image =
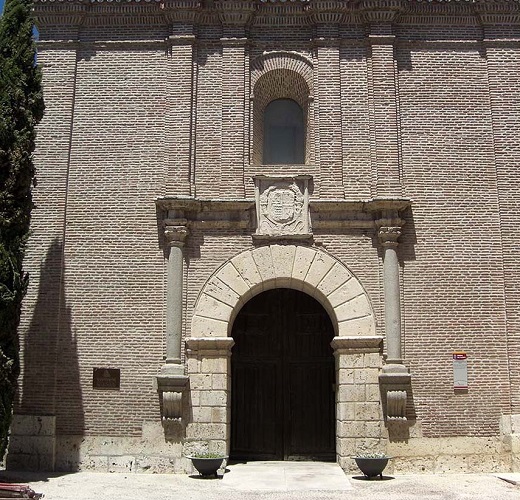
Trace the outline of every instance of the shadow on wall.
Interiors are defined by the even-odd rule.
[[[19,402],[15,410],[16,417],[12,428],[7,465],[9,469],[41,471],[64,470],[77,470],[80,459],[78,437],[84,433],[84,416],[77,350],[77,340],[72,332],[71,311],[66,302],[64,279],[63,244],[57,237],[51,245],[40,269],[39,290],[31,322],[23,340],[23,375],[20,386]],[[74,442],[67,439],[67,435],[75,436]]]

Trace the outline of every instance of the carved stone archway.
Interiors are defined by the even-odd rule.
[[[244,303],[255,295],[265,290],[282,287],[298,289],[317,299],[328,312],[333,322],[337,336],[375,336],[375,316],[367,294],[355,276],[339,261],[323,251],[303,246],[291,245],[269,245],[245,251],[237,255],[217,270],[204,286],[195,306],[192,322],[191,333],[192,337],[229,337],[234,318]]]
[[[249,299],[263,291],[275,288],[291,288],[303,291],[316,299],[327,310],[336,331],[332,345],[336,360],[336,450],[338,463],[346,470],[352,465],[350,458],[356,451],[356,446],[380,448],[384,439],[378,377],[382,362],[382,337],[376,335],[375,316],[368,295],[356,277],[339,261],[322,250],[305,246],[272,244],[245,251],[235,256],[219,268],[204,285],[195,306],[191,327],[191,337],[186,340],[192,419],[186,429],[185,453],[189,454],[189,447],[194,446],[210,451],[229,454],[230,441],[231,349],[234,343],[231,332],[234,319],[242,307]]]

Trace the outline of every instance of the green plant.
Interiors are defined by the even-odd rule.
[[[197,458],[206,458],[210,459],[223,458],[224,456],[223,454],[207,452],[197,452],[192,455],[192,457]]]
[[[36,63],[33,37],[32,0],[7,0],[0,21],[0,460],[4,454],[7,444],[7,438],[12,416],[12,409],[19,372],[19,342],[17,330],[20,318],[22,300],[27,289],[28,277],[22,267],[33,204],[31,191],[35,172],[32,157],[35,146],[35,127],[43,116],[44,106],[41,87],[41,75]]]
[[[356,455],[356,458],[369,459],[382,459],[389,458],[385,453],[381,452],[361,452]]]

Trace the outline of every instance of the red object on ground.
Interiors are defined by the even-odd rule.
[[[16,484],[8,483],[0,483],[0,499],[5,498],[29,498],[37,500],[40,499],[43,495],[34,491],[27,485]]]

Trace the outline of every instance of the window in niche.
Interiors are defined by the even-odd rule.
[[[263,163],[267,165],[280,164],[305,164],[305,138],[304,115],[303,109],[293,99],[275,99],[266,106],[264,113],[264,133],[263,156]]]

